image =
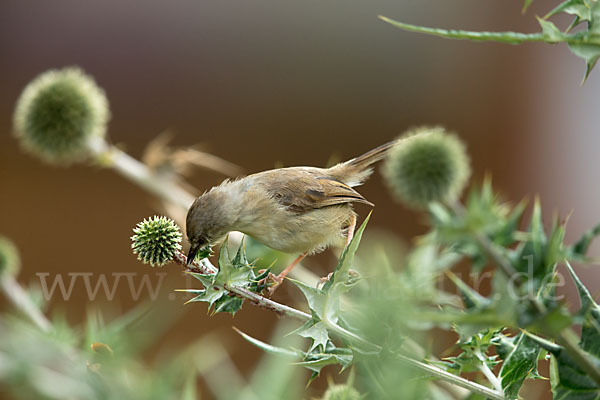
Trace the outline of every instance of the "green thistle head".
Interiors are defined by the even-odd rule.
[[[20,259],[18,251],[16,247],[12,241],[5,237],[0,236],[0,279],[4,276],[16,276],[19,270],[20,266]]]
[[[138,255],[138,259],[147,264],[160,267],[172,260],[176,252],[181,250],[182,235],[179,228],[172,219],[162,216],[155,216],[141,222],[133,229],[134,235],[131,237],[133,253]]]
[[[406,139],[398,144],[390,153],[383,167],[383,173],[389,187],[400,201],[415,208],[422,208],[434,201],[451,201],[456,199],[461,193],[470,176],[470,162],[464,145],[457,136],[447,133],[443,127],[419,128],[404,135]]]
[[[72,67],[59,70],[51,70],[41,74],[26,86],[17,103],[14,118],[15,136],[20,140],[23,147],[48,162],[65,164],[70,162],[84,159],[88,153],[87,143],[92,137],[104,137],[109,116],[108,103],[103,90],[99,88],[91,77],[83,73],[79,68]]]
[[[358,391],[351,386],[347,385],[331,385],[327,390],[323,396],[322,400],[360,400],[361,396]]]

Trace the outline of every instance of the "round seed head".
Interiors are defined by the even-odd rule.
[[[383,167],[383,174],[389,187],[398,200],[411,207],[418,208],[424,208],[432,201],[453,201],[460,195],[470,176],[470,161],[464,145],[457,136],[447,133],[443,127],[418,128],[403,135],[406,139],[398,144],[390,153]]]
[[[104,137],[106,130],[106,125],[110,115],[104,91],[96,85],[95,81],[75,66],[59,70],[51,70],[41,74],[27,85],[17,102],[14,118],[14,131],[22,146],[28,151],[51,163],[64,164],[84,159],[88,154],[87,142],[94,137]]]
[[[20,266],[20,259],[18,251],[16,247],[12,241],[5,237],[0,236],[0,279],[4,276],[16,276],[19,270]]]
[[[133,229],[134,235],[131,237],[133,253],[137,255],[139,260],[152,266],[162,266],[172,260],[176,252],[181,250],[182,235],[179,228],[172,219],[162,216],[154,216],[141,222]]]

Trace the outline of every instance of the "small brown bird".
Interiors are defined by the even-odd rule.
[[[267,289],[271,295],[295,265],[307,255],[317,253],[330,246],[338,246],[349,243],[352,238],[356,224],[356,215],[351,205],[356,202],[374,206],[353,188],[363,183],[373,172],[372,165],[385,157],[387,153],[398,141],[392,141],[355,158],[329,168],[307,167],[292,167],[269,170],[234,180],[227,180],[198,197],[189,209],[186,220],[187,236],[191,246],[188,255],[188,263],[192,263],[196,254],[203,247],[220,242],[231,231],[239,231],[274,249],[287,253],[300,253],[299,257],[277,276],[272,275],[268,278],[275,283]]]

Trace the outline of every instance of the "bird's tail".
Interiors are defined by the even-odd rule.
[[[339,180],[350,186],[357,186],[362,184],[373,172],[373,164],[383,159],[393,147],[397,145],[400,140],[399,139],[389,142],[369,151],[362,155],[337,165],[331,168],[332,174]]]

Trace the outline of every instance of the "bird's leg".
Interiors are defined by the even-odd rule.
[[[353,238],[356,226],[357,220],[356,215],[353,213],[351,217],[350,224],[348,227],[347,235],[347,239],[345,247],[346,250],[348,248]],[[326,277],[322,277],[321,276],[319,284],[323,284],[331,279],[333,272],[331,272]]]
[[[276,275],[270,273],[266,278],[264,278],[262,283],[266,284],[272,282],[274,283],[268,286],[264,289],[268,296],[272,296],[275,291],[281,284],[285,278],[290,272],[302,259],[306,257],[307,252],[300,255],[289,265],[280,273]]]

